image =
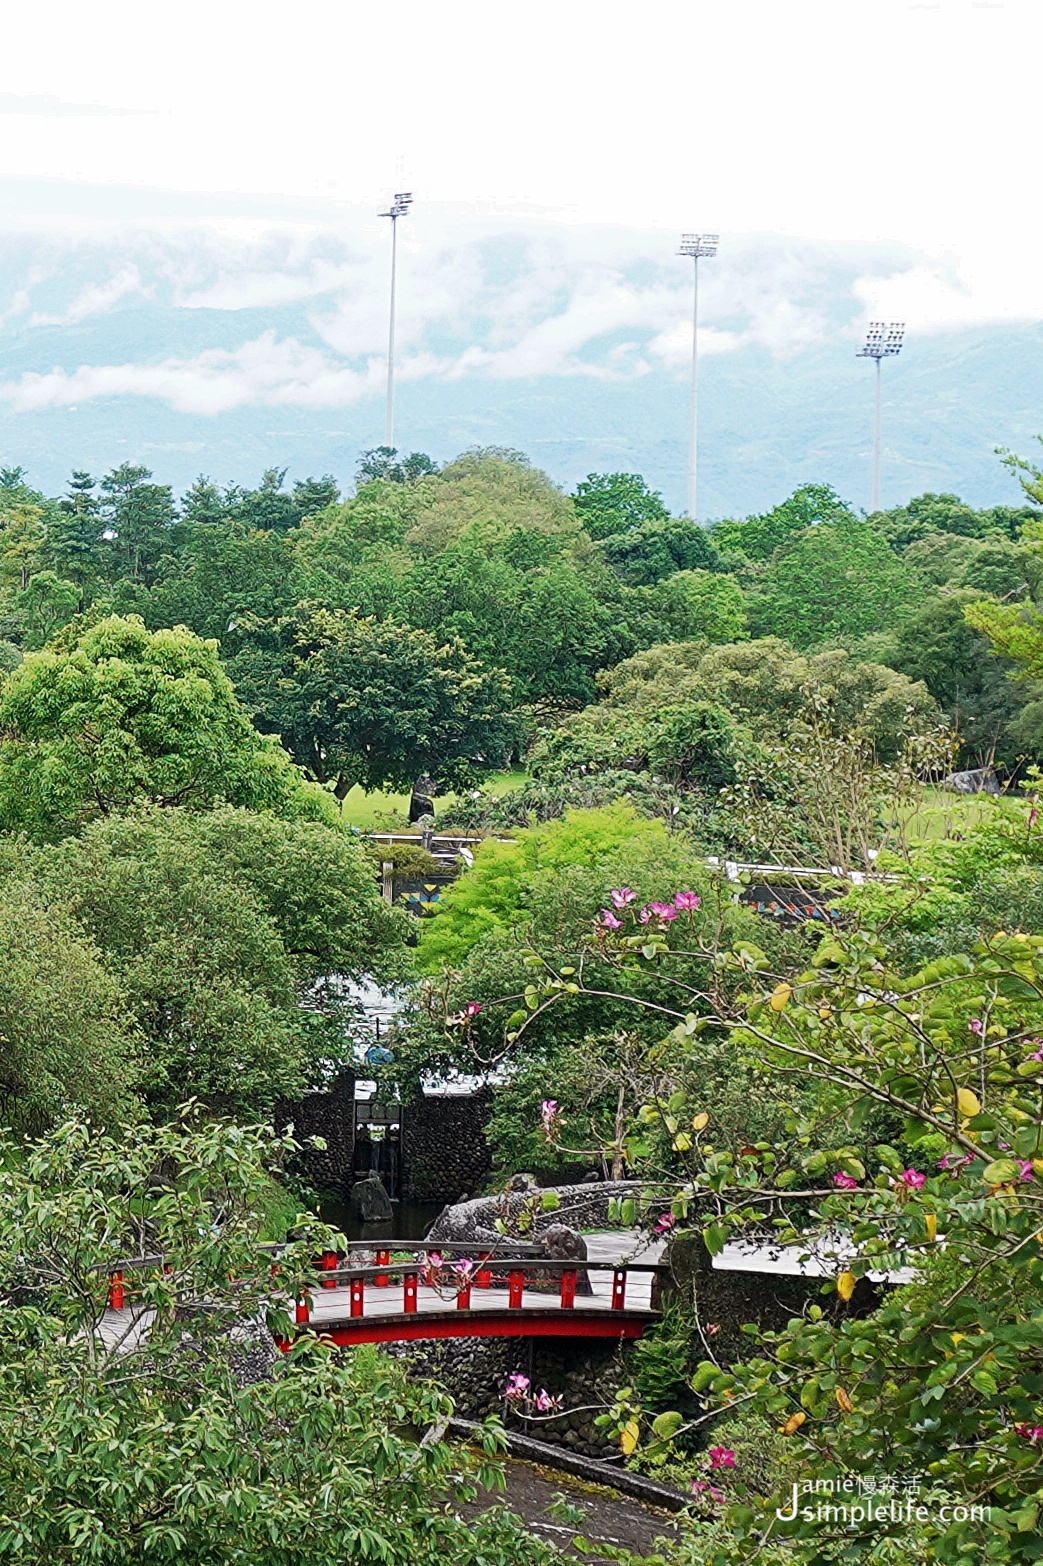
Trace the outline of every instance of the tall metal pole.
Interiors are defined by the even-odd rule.
[[[397,250],[397,220],[408,214],[413,199],[411,193],[395,193],[390,209],[379,216],[390,218],[392,234],[389,327],[387,365],[387,381],[384,444],[390,450],[394,450],[394,362]]]
[[[392,244],[391,249],[391,270],[386,400],[384,439],[385,448],[394,449],[394,420],[393,416],[395,316],[397,250],[397,213],[392,210],[391,217]]]
[[[690,407],[690,426],[687,495],[687,516],[695,521],[697,513],[697,461],[698,439],[698,253],[693,258],[693,329]]]
[[[877,357],[875,364],[875,414],[873,460],[872,509],[874,514],[881,510],[880,491],[881,418],[882,400],[882,385],[881,358]]]
[[[687,485],[687,516],[695,521],[697,514],[698,399],[698,262],[700,257],[711,257],[716,255],[719,236],[715,234],[683,234],[679,254],[693,258],[692,366],[691,370],[690,419]]]
[[[865,343],[857,353],[857,357],[869,357],[875,361],[875,405],[873,451],[872,494],[872,513],[880,512],[881,507],[881,440],[882,418],[882,377],[881,366],[883,357],[895,356],[900,352],[904,336],[904,322],[871,322],[868,328]]]

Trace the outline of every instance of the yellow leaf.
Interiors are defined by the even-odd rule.
[[[837,1293],[844,1302],[851,1300],[856,1284],[856,1278],[852,1271],[843,1271],[837,1279]]]
[[[639,1445],[640,1431],[637,1420],[630,1420],[624,1427],[620,1435],[620,1443],[622,1451],[625,1456],[632,1455]]]
[[[821,1006],[818,1011],[818,1015],[821,1020],[827,1020],[831,1014],[831,1009],[827,1006]]]
[[[804,1412],[798,1411],[791,1415],[787,1420],[781,1429],[781,1433],[785,1435],[793,1435],[805,1421],[807,1416]]]
[[[706,1112],[700,1112],[693,1117],[692,1124],[694,1130],[700,1131],[708,1125],[711,1116]]]
[[[673,1139],[673,1149],[680,1152],[686,1152],[690,1150],[692,1146],[692,1138],[685,1132],[679,1132]]]
[[[925,1223],[928,1240],[934,1242],[937,1232],[937,1218],[935,1214],[932,1213],[925,1215]]]
[[[781,1011],[787,1004],[792,994],[792,988],[788,983],[782,982],[774,990],[769,999],[769,1006],[775,1011]]]
[[[967,1118],[971,1118],[981,1113],[981,1104],[976,1094],[966,1088],[960,1088],[957,1093],[957,1102],[960,1114]]]
[[[836,1389],[836,1400],[841,1410],[845,1413],[850,1413],[854,1411],[854,1405],[848,1393],[844,1388],[841,1387]]]
[[[953,1332],[950,1336],[954,1346],[956,1345],[966,1337],[966,1334],[959,1332]]]

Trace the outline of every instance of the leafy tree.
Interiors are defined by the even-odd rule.
[[[660,637],[670,641],[701,639],[710,643],[731,643],[741,637],[745,628],[746,610],[744,593],[733,578],[701,570],[677,571],[660,582],[653,591]]]
[[[147,619],[152,627],[186,625],[198,635],[218,639],[227,657],[242,643],[241,626],[251,618],[267,619],[285,613],[293,604],[293,555],[286,531],[262,531],[231,520],[191,524],[179,555],[167,559],[147,603]]]
[[[484,669],[468,656],[460,642],[439,643],[430,633],[401,625],[300,605],[298,611],[236,657],[234,672],[238,688],[261,728],[278,733],[308,775],[343,798],[357,782],[367,789],[409,786],[428,772],[445,788],[472,782],[484,767],[493,767],[504,759],[512,734],[509,718],[509,688],[501,671]]]
[[[103,542],[106,546],[108,574],[112,580],[128,579],[132,584],[149,587],[154,579],[156,566],[168,546],[175,516],[173,497],[169,486],[151,483],[152,473],[142,466],[124,464],[101,479],[100,510]]]
[[[828,485],[808,484],[798,488],[792,495],[768,513],[738,521],[727,520],[716,523],[710,529],[711,542],[718,551],[736,553],[750,561],[766,561],[795,534],[820,525],[834,525],[855,522],[855,516],[850,507]]]
[[[438,473],[438,465],[426,454],[417,452],[401,457],[394,447],[381,446],[363,452],[359,458],[356,470],[356,485],[361,487],[377,480],[400,484],[409,484]]]
[[[5,1126],[35,1132],[77,1110],[88,1113],[96,1123],[112,1123],[133,1108],[131,1092],[137,1076],[137,1043],[128,1027],[120,986],[106,970],[96,949],[58,899],[45,899],[39,887],[21,882],[15,873],[25,854],[5,845],[0,888],[0,1112]]]
[[[243,1115],[270,1111],[275,1099],[319,1084],[352,1053],[353,1009],[345,994],[348,981],[392,982],[402,974],[407,920],[381,900],[371,861],[359,844],[330,827],[225,808],[201,814],[173,809],[109,817],[87,827],[81,836],[39,851],[30,863],[32,882],[49,905],[65,908],[91,940],[123,997],[126,1012],[144,1046],[140,1091],[154,1115],[193,1095],[214,1108]]]
[[[47,555],[59,573],[77,584],[81,595],[78,608],[82,610],[86,605],[87,597],[97,578],[102,527],[99,501],[95,493],[96,481],[86,470],[73,471],[69,484],[69,493],[47,520]]]
[[[573,497],[574,506],[590,536],[596,540],[603,540],[617,535],[645,529],[649,524],[669,522],[669,513],[658,492],[651,490],[641,475],[628,473],[591,474],[577,484]],[[702,566],[703,561],[691,562]]]
[[[14,596],[12,619],[21,629],[21,641],[30,649],[40,649],[55,632],[70,621],[76,614],[82,599],[77,583],[59,577],[51,570],[42,570],[34,573],[25,588]]]
[[[784,636],[799,648],[813,646],[830,638],[860,635],[897,625],[919,596],[915,579],[879,533],[862,522],[843,520],[798,532],[776,550],[764,572],[761,594],[750,612],[765,633]]]
[[[28,654],[0,690],[0,824],[44,838],[59,837],[90,819],[140,802],[206,808],[220,801],[287,814],[317,812],[285,753],[272,741],[257,734],[238,702],[212,643],[205,643],[184,628],[149,633],[139,618],[110,617],[86,628],[70,626],[47,650]]]
[[[545,474],[533,467],[521,453],[499,448],[475,448],[452,461],[436,479],[423,480],[418,487],[420,507],[415,524],[405,540],[419,554],[435,554],[465,536],[488,548],[519,530],[572,540],[578,539],[581,526],[571,503]]]
[[[339,1237],[308,1215],[300,1215],[273,1282],[271,1252],[261,1246],[270,1175],[292,1148],[264,1130],[188,1122],[164,1128],[133,1127],[115,1141],[74,1120],[21,1155],[6,1145],[0,1179],[0,1296],[4,1301],[0,1354],[0,1553],[11,1562],[155,1562],[159,1566],[223,1566],[252,1559],[273,1566],[372,1559],[394,1566],[445,1558],[467,1566],[543,1566],[551,1554],[498,1505],[487,1512],[477,1506],[479,1486],[496,1486],[497,1432],[483,1428],[477,1457],[444,1439],[452,1404],[430,1381],[410,1381],[394,1360],[370,1348],[343,1355],[320,1339],[306,1338],[287,1356],[275,1351],[269,1332],[290,1336],[285,1299],[313,1278],[312,1258]],[[153,1312],[146,1332],[134,1330],[131,1315],[114,1351],[98,1336],[108,1276],[128,1255],[162,1254],[167,1265],[126,1272],[130,1310]]]
[[[720,559],[705,529],[688,520],[665,520],[604,537],[600,551],[607,564],[626,582],[636,585],[653,585],[677,571],[716,570],[720,568]]]

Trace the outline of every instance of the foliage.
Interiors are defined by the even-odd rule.
[[[262,728],[278,733],[297,761],[317,783],[331,786],[337,798],[343,798],[356,782],[368,789],[411,786],[416,779],[430,772],[444,789],[473,782],[483,767],[492,770],[504,761],[511,736],[508,683],[499,670],[487,670],[469,657],[460,641],[440,642],[427,631],[302,604],[294,615],[279,622],[258,643],[240,653],[232,666],[240,693]]]
[[[801,650],[835,637],[856,636],[897,625],[916,600],[918,588],[914,575],[875,529],[859,521],[843,519],[796,533],[779,546],[764,570],[758,598],[751,615],[763,633],[784,636]]]
[[[117,1143],[71,1121],[18,1158],[9,1145],[0,1185],[0,1478],[0,1554],[16,1563],[156,1561],[198,1566],[260,1560],[271,1566],[299,1566],[320,1558],[408,1563],[445,1556],[471,1566],[535,1566],[549,1555],[499,1509],[462,1520],[459,1505],[475,1500],[478,1483],[495,1484],[495,1433],[483,1429],[476,1459],[443,1440],[451,1405],[430,1383],[408,1381],[393,1361],[369,1349],[345,1355],[310,1339],[284,1357],[273,1351],[267,1329],[289,1335],[285,1301],[310,1277],[312,1255],[336,1236],[305,1214],[296,1219],[297,1240],[279,1255],[279,1283],[273,1285],[271,1253],[258,1245],[269,1170],[289,1149],[268,1132],[188,1122],[165,1128],[136,1128]],[[114,1345],[98,1335],[108,1276],[127,1255],[162,1254],[167,1265],[126,1272],[132,1312],[143,1306],[155,1313],[143,1334],[126,1318]]]
[[[577,484],[572,500],[586,530],[593,539],[600,540],[642,529],[648,526],[669,521],[669,512],[663,504],[659,493],[651,490],[640,475],[625,473],[591,474]]]
[[[48,902],[37,886],[6,882],[0,889],[0,1113],[4,1125],[34,1131],[79,1108],[98,1123],[112,1123],[134,1108],[131,1093],[138,1071],[137,1042],[125,1016],[122,992],[95,948],[60,902]]]
[[[828,485],[808,484],[799,487],[789,498],[764,515],[749,517],[742,521],[719,521],[711,527],[711,541],[719,551],[729,554],[736,553],[751,561],[766,561],[794,535],[822,524],[832,525],[855,521],[854,512]]]
[[[421,478],[432,476],[438,472],[437,464],[424,453],[415,452],[401,457],[394,447],[381,446],[363,452],[359,458],[356,470],[356,484],[360,486],[378,480],[401,484],[414,483]]]
[[[43,838],[58,837],[90,820],[139,802],[204,809],[219,801],[286,814],[317,813],[287,757],[275,742],[257,735],[239,704],[213,645],[183,629],[150,633],[138,617],[108,617],[91,626],[67,629],[47,650],[28,654],[0,689],[0,824]]]
[[[77,837],[40,850],[10,874],[13,888],[24,874],[25,897],[35,895],[95,944],[86,948],[105,971],[142,1045],[138,1089],[153,1113],[168,1108],[190,1094],[223,1111],[246,1114],[270,1109],[275,1099],[317,1084],[350,1053],[353,1012],[343,986],[370,976],[391,983],[402,974],[407,919],[381,901],[367,854],[353,839],[318,823],[287,821],[227,808],[204,814],[159,809],[100,820]],[[120,1040],[105,1012],[91,1019],[90,1047],[101,1060]],[[105,1077],[99,1070],[96,1082],[70,1077],[70,1089],[103,1096]],[[79,937],[57,966],[57,978],[71,984]],[[87,985],[67,998],[57,1016],[89,1005]],[[56,1039],[40,1052],[35,1069],[40,1071],[66,1035],[56,1027]]]

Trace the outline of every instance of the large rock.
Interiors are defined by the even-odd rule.
[[[393,1215],[390,1199],[378,1175],[370,1174],[367,1178],[356,1182],[352,1188],[350,1198],[350,1208],[353,1215],[357,1220],[365,1224],[390,1222]]]
[[[539,1237],[539,1247],[546,1259],[566,1261],[586,1261],[588,1257],[586,1242],[581,1234],[559,1223],[547,1227]],[[586,1269],[578,1269],[577,1275],[576,1295],[591,1296],[593,1291]],[[555,1291],[559,1286],[559,1280],[555,1278],[551,1280]]]
[[[1003,792],[1000,783],[991,767],[987,766],[954,773],[944,779],[941,786],[948,791],[964,794],[984,793],[990,795],[999,795]]]

